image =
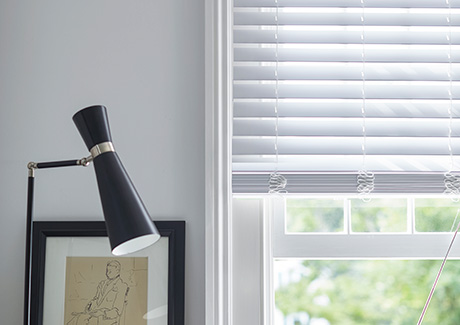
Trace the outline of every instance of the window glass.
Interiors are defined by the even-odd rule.
[[[387,198],[374,198],[369,201],[365,201],[360,199],[350,199],[351,209],[351,216],[352,232],[407,232],[407,199]]]
[[[286,200],[286,229],[288,233],[303,232],[344,232],[344,206],[343,199],[336,200],[332,199],[293,198],[291,198]]]
[[[422,311],[435,277],[441,264],[441,260],[286,260],[274,259],[275,317],[275,325],[318,325],[339,324],[343,325],[362,324],[416,324]],[[460,262],[456,260],[449,260],[445,267],[430,305],[424,319],[424,324],[458,325],[460,318],[460,310],[457,305],[460,292],[458,284],[458,274],[460,274]]]
[[[456,224],[454,226],[454,221],[457,214],[457,211],[460,207],[460,202],[455,202],[448,198],[417,198],[415,201],[415,227],[417,232],[446,232],[451,231],[451,229],[455,230]]]

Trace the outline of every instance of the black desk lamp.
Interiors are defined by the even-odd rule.
[[[81,110],[74,115],[73,119],[91,155],[85,159],[36,163],[32,162],[28,164],[29,171],[28,186],[27,211],[26,267],[25,284],[25,314],[24,325],[28,324],[29,293],[30,279],[30,262],[34,182],[35,169],[53,168],[71,166],[87,166],[92,160],[94,164],[103,212],[113,255],[125,255],[142,249],[154,243],[160,238],[160,234],[151,219],[147,211],[113,147],[105,106],[92,106]]]

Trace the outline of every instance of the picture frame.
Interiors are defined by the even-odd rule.
[[[146,312],[139,324],[154,325],[184,325],[184,292],[185,260],[185,221],[156,221],[155,223],[161,235],[160,240],[148,248],[124,257],[117,257],[112,255],[104,221],[34,221],[33,225],[30,297],[30,325],[57,325],[79,323],[68,321],[68,297],[78,295],[77,301],[85,301],[85,296],[74,294],[78,290],[68,288],[75,275],[69,275],[70,266],[80,265],[74,261],[84,261],[83,266],[91,264],[91,270],[98,276],[103,278],[108,277],[109,260],[122,261],[121,265],[126,262],[141,260],[147,261],[141,272],[145,273],[145,281],[134,280],[136,288],[146,296],[145,300]],[[78,285],[87,280],[88,291],[96,292],[95,285],[88,280],[88,274],[76,268],[75,273],[82,279]],[[95,271],[94,265],[98,265],[99,271]],[[64,308],[67,316],[64,320]],[[127,324],[133,323],[128,320]]]

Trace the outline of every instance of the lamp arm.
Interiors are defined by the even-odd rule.
[[[89,165],[89,164],[94,158],[91,154],[90,156],[79,159],[71,160],[56,161],[48,162],[38,162],[40,163],[33,162],[29,162],[27,166],[29,170],[29,176],[34,176],[34,170],[37,169],[55,168],[73,166],[83,166],[85,167]]]
[[[30,317],[29,302],[31,294],[30,290],[31,278],[30,271],[32,255],[31,257],[32,227],[33,205],[34,191],[35,169],[55,168],[73,166],[82,166],[86,167],[93,159],[92,155],[88,157],[75,160],[71,160],[47,162],[43,162],[37,163],[33,162],[29,162],[27,166],[29,171],[28,184],[27,205],[26,228],[26,245],[25,249],[26,251],[25,266],[24,309],[24,325],[29,325]]]

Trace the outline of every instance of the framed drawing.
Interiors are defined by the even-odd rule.
[[[185,221],[157,221],[155,223],[162,236],[157,243],[141,251],[121,257],[112,256],[104,222],[33,222],[30,313],[31,325],[72,325],[89,324],[112,325],[184,325],[184,272],[185,250]]]

